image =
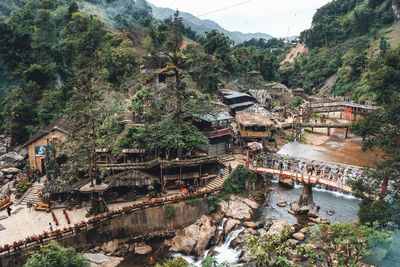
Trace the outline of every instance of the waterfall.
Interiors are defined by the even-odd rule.
[[[218,263],[227,262],[231,266],[236,266],[242,251],[231,248],[230,247],[231,242],[246,228],[242,227],[239,229],[231,232],[225,237],[225,242],[219,246],[215,247],[214,250],[216,252],[214,256]],[[204,252],[204,256],[198,259],[193,256],[186,256],[179,253],[171,254],[172,257],[181,257],[194,266],[201,266],[201,263],[206,259],[210,249]],[[218,228],[223,227],[223,226],[227,219],[225,217]]]
[[[223,230],[224,225],[227,220],[228,219],[224,217],[218,227],[218,230]]]

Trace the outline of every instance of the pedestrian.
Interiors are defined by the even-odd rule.
[[[220,178],[223,178],[224,171],[223,168],[220,168],[219,172],[220,176]]]
[[[232,171],[232,169],[231,162],[230,164],[229,162],[228,169],[230,175]]]
[[[11,210],[10,206],[7,206],[7,213],[10,218],[11,214],[12,208]]]
[[[255,158],[253,161],[253,169],[256,170],[257,165],[257,161]]]
[[[320,207],[318,204],[316,208],[318,214],[318,211],[319,213]]]
[[[49,229],[51,233],[53,230],[53,228],[51,222],[49,224]]]

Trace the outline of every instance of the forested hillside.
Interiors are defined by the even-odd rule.
[[[66,114],[71,107],[71,97],[88,86],[92,86],[103,93],[102,99],[108,100],[107,108],[116,106],[119,111],[127,108],[128,91],[152,88],[154,74],[140,72],[146,64],[147,55],[157,56],[168,51],[170,33],[172,25],[178,25],[180,33],[198,41],[199,45],[189,45],[182,52],[185,56],[182,64],[186,74],[183,80],[185,86],[202,97],[209,98],[219,90],[218,83],[226,83],[234,79],[245,80],[248,71],[255,70],[261,73],[255,84],[263,85],[266,81],[275,81],[279,79],[277,57],[289,48],[280,40],[253,40],[242,45],[233,46],[233,41],[222,33],[211,31],[204,37],[200,37],[193,31],[183,26],[182,21],[175,22],[172,17],[163,21],[155,20],[151,15],[151,9],[144,0],[130,1],[119,0],[110,2],[95,0],[91,3],[66,0],[28,0],[11,12],[4,12],[0,27],[0,82],[2,90],[0,96],[0,131],[13,137],[13,143],[22,143],[38,130]],[[104,9],[96,10],[94,4],[105,6],[114,13],[108,12],[104,18]],[[110,24],[106,21],[111,15],[116,24]],[[107,114],[102,114],[103,119],[113,113],[109,110]],[[109,100],[111,93],[113,101]]]
[[[394,0],[334,0],[319,9],[313,18],[312,28],[303,32],[300,37],[310,50],[308,54],[300,56],[294,63],[282,67],[281,78],[284,83],[292,87],[302,87],[309,93],[316,94],[328,78],[334,75],[334,83],[329,92],[334,95],[342,95],[361,102],[366,99],[375,99],[376,95],[371,89],[370,80],[378,69],[382,66],[385,55],[389,48],[396,48],[400,43],[400,37],[399,13],[400,1]]]

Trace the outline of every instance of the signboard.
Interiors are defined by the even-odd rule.
[[[46,156],[46,152],[47,146],[36,146],[34,147],[35,155],[35,156],[39,157],[43,157]]]

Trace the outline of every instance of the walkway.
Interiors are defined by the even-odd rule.
[[[351,187],[346,184],[346,181],[340,182],[338,182],[324,178],[320,178],[323,174],[322,173],[318,176],[314,175],[306,175],[291,171],[282,171],[277,169],[273,169],[267,168],[259,167],[254,171],[256,171],[260,173],[265,173],[274,175],[283,176],[286,178],[289,178],[296,182],[306,184],[319,184],[345,192],[352,193]]]

